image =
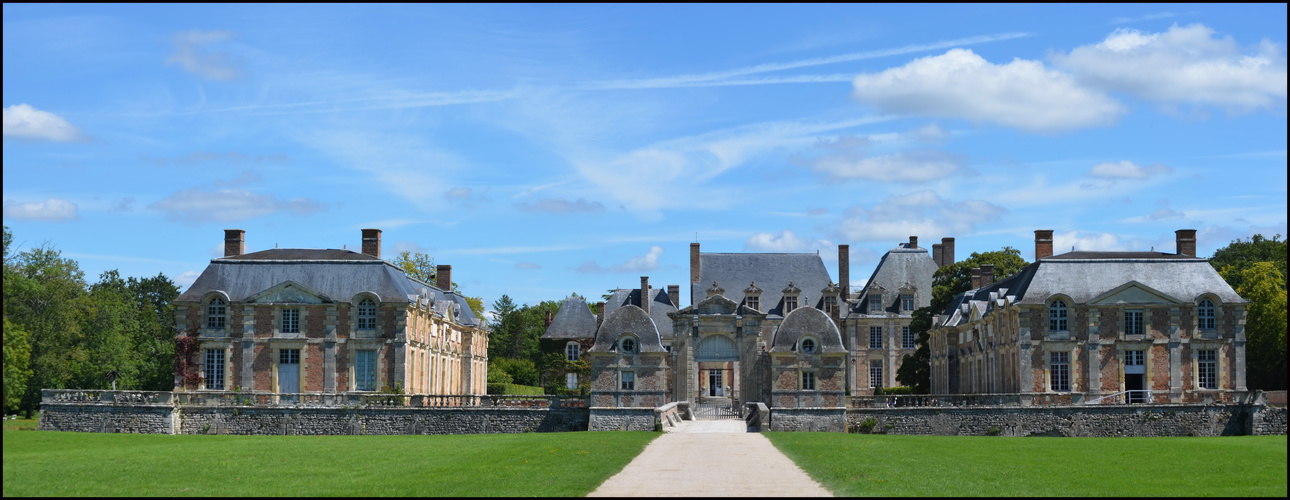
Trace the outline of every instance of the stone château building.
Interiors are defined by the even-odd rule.
[[[362,229],[362,252],[334,249],[274,249],[244,254],[244,230],[225,230],[225,257],[215,259],[175,302],[178,334],[194,336],[199,345],[191,362],[197,366],[200,383],[195,387],[186,387],[184,374],[176,375],[176,390],[235,390],[278,393],[334,393],[374,391],[396,387],[408,393],[458,395],[485,394],[486,386],[488,331],[485,322],[475,316],[464,297],[452,290],[451,266],[437,266],[437,283],[432,285],[413,278],[381,258],[381,230]]]

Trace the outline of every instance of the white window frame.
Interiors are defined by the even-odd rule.
[[[570,362],[575,362],[579,360],[580,350],[580,345],[576,342],[567,342],[565,352],[566,360]]]
[[[1125,335],[1141,335],[1145,334],[1145,326],[1144,321],[1145,311],[1141,309],[1126,309],[1124,313],[1124,331]]]
[[[1199,330],[1214,330],[1216,327],[1216,308],[1214,302],[1207,298],[1201,300],[1197,307],[1198,323]]]
[[[746,303],[747,307],[751,309],[760,311],[760,302],[758,296],[747,296]]]
[[[870,326],[869,339],[869,349],[882,349],[884,342],[882,328],[881,326]]]
[[[883,309],[882,298],[882,294],[870,294],[869,299],[869,307],[870,313],[881,313]]]
[[[377,307],[375,302],[370,298],[365,297],[359,303],[357,307],[356,322],[356,329],[361,330],[372,330],[376,329],[376,315]]]
[[[635,371],[621,371],[619,379],[620,380],[619,387],[620,391],[635,391]]]
[[[800,375],[801,386],[801,390],[806,391],[812,391],[816,390],[816,374],[811,371],[802,371]]]
[[[1070,353],[1065,351],[1051,351],[1049,357],[1049,381],[1050,389],[1054,392],[1071,392],[1070,361]]]
[[[1068,316],[1069,318],[1068,306],[1064,300],[1060,299],[1056,299],[1049,304],[1049,330],[1055,332],[1064,332],[1069,331]]]
[[[837,297],[833,296],[824,296],[824,306],[826,314],[833,314],[837,309]]]
[[[377,367],[377,350],[373,349],[356,349],[355,354],[354,391],[376,391]],[[370,359],[363,359],[370,356]]]
[[[784,301],[785,301],[784,312],[786,314],[795,310],[798,306],[798,296],[785,296]]]
[[[207,303],[207,328],[221,330],[225,328],[227,323],[226,319],[227,309],[227,304],[222,297],[215,296]]]
[[[575,373],[566,373],[566,388],[570,390],[574,390],[578,388],[578,375]]]
[[[902,349],[916,349],[916,339],[909,326],[902,326]]]
[[[1201,349],[1197,351],[1197,388],[1212,390],[1218,389],[1218,358],[1216,349]]]
[[[873,359],[869,361],[870,388],[884,387],[883,372],[883,364],[882,360]]]
[[[914,296],[911,294],[902,294],[901,297],[902,311],[912,311],[914,308]]]
[[[280,315],[281,319],[280,330],[281,333],[300,333],[300,318],[301,312],[299,308],[283,308]]]
[[[209,390],[225,390],[225,383],[226,361],[225,350],[221,348],[215,349],[206,349],[206,353],[205,368],[206,372],[205,379],[205,387]]]

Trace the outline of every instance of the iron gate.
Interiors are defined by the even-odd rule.
[[[696,403],[694,413],[696,419],[705,420],[734,419],[742,419],[742,408],[730,398],[709,397],[707,398],[702,398]]]

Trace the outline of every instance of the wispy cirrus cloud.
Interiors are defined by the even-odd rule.
[[[239,68],[240,64],[232,59],[227,53],[205,50],[206,46],[223,42],[232,38],[233,34],[229,31],[213,31],[189,30],[175,33],[172,37],[172,52],[165,60],[166,64],[177,64],[185,70],[209,80],[234,80],[243,75]]]
[[[68,142],[83,141],[87,139],[84,133],[78,128],[59,115],[47,111],[39,110],[25,103],[8,106],[3,111],[3,135],[4,139],[37,140],[60,142]]]
[[[1087,175],[1094,177],[1116,179],[1144,179],[1152,176],[1172,173],[1173,169],[1160,163],[1148,166],[1139,165],[1130,161],[1121,161],[1119,162],[1104,162],[1093,166]]]
[[[1193,14],[1196,12],[1176,13],[1165,11],[1157,13],[1149,14],[1136,17],[1117,17],[1108,22],[1107,24],[1123,24],[1135,22],[1163,19]]]
[[[223,189],[193,188],[177,191],[168,197],[149,205],[148,209],[165,212],[168,219],[189,224],[198,224],[208,222],[230,222],[258,217],[278,212],[283,212],[306,215],[326,210],[326,204],[300,197],[287,200],[280,199],[272,194],[262,194],[243,189]]]
[[[1007,210],[1002,207],[983,200],[970,200],[956,201],[944,199],[931,190],[924,190],[890,197],[871,206],[854,206],[847,210],[834,231],[842,241],[901,241],[912,235],[930,238],[973,234],[977,224],[998,220]]]
[[[573,202],[560,198],[546,198],[527,203],[517,203],[513,206],[520,211],[529,212],[564,213],[570,214],[581,213],[593,213],[604,212],[605,208],[601,202],[588,202],[587,200],[580,198]]]
[[[644,255],[629,258],[626,262],[606,267],[601,266],[593,260],[586,261],[573,270],[581,273],[610,273],[633,272],[648,272],[658,269],[659,263],[659,258],[664,251],[661,246],[652,246],[649,251]]]
[[[68,201],[56,198],[50,198],[37,202],[19,202],[11,200],[5,200],[3,207],[3,215],[5,219],[22,220],[61,221],[75,220],[79,218],[77,205]]]

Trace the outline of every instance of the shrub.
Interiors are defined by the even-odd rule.
[[[872,431],[877,424],[877,420],[873,417],[869,417],[860,424],[859,427],[860,431],[867,434],[872,432]]]
[[[997,426],[991,426],[993,427],[989,428],[986,434],[989,436],[997,436],[1001,434],[1001,428]]]

